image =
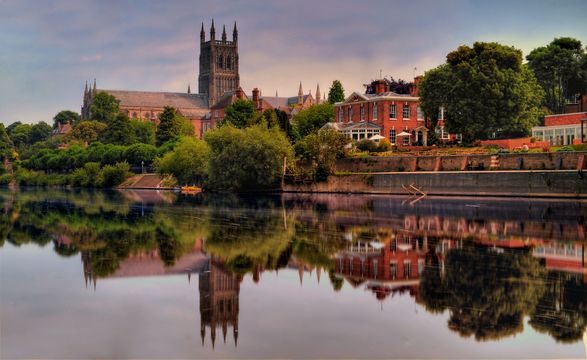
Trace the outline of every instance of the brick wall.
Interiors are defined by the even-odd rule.
[[[569,125],[580,124],[582,119],[587,117],[587,112],[581,112],[583,113],[562,114],[545,116],[545,126],[552,126]]]

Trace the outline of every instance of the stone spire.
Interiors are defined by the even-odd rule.
[[[87,94],[88,90],[88,84],[86,79],[84,93],[84,98]]]
[[[278,92],[276,89],[275,96],[278,97]]]
[[[215,28],[214,21],[212,18],[212,22],[210,32],[211,40],[215,40]]]
[[[300,82],[298,94],[298,104],[302,104],[303,102],[303,95],[302,84],[300,80]]]
[[[225,25],[223,25],[222,41],[225,42],[226,42],[227,38]]]
[[[236,42],[237,42],[238,38],[238,32],[236,22],[235,20],[233,31],[233,41]]]
[[[316,92],[316,94],[315,99],[317,104],[319,104],[321,100],[321,95],[319,86],[319,82],[317,85]]]
[[[204,26],[203,21],[201,25],[200,40],[202,43],[205,42],[205,35]]]
[[[92,95],[95,96],[97,91],[96,83],[96,79],[94,78],[93,86]]]
[[[191,94],[191,89],[190,84],[188,84],[187,93],[190,94]]]

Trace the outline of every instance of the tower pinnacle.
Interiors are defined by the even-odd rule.
[[[237,42],[238,38],[238,32],[237,28],[236,21],[234,22],[233,35],[233,41],[236,42]]]
[[[205,35],[204,26],[203,21],[201,25],[200,40],[202,43],[205,42]]]
[[[215,29],[214,20],[212,19],[211,29],[210,32],[211,40],[215,40]]]
[[[222,41],[225,42],[227,39],[226,30],[225,25],[223,25]]]

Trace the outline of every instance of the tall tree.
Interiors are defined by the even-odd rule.
[[[30,136],[29,140],[31,144],[48,139],[51,134],[52,129],[50,125],[45,122],[42,121],[38,123],[33,125],[31,129]]]
[[[91,116],[92,120],[95,120],[107,123],[111,120],[115,118],[119,111],[119,101],[114,96],[110,95],[105,92],[98,92],[93,99],[90,109]]]
[[[0,157],[9,155],[11,153],[13,146],[13,144],[4,126],[4,124],[0,123]]]
[[[157,145],[160,145],[168,141],[176,138],[182,134],[182,123],[181,119],[177,116],[176,111],[173,107],[166,106],[163,111],[159,114],[159,118],[160,122],[157,128],[156,133]]]
[[[303,137],[316,132],[327,123],[334,120],[334,113],[333,106],[329,103],[323,103],[325,104],[314,105],[299,112],[292,120],[295,125],[300,136]]]
[[[344,89],[341,82],[338,80],[334,80],[329,90],[328,97],[328,102],[331,104],[335,104],[333,103],[344,101]]]
[[[80,115],[77,113],[73,111],[67,110],[62,110],[54,116],[53,121],[54,121],[53,126],[53,127],[57,127],[58,123],[62,125],[67,123],[71,123],[73,125],[77,124],[80,120]]]
[[[135,139],[133,129],[130,121],[127,115],[120,112],[115,118],[109,121],[107,127],[102,133],[100,138],[102,143],[109,143],[119,145],[129,145],[133,143]]]
[[[108,126],[102,122],[96,121],[80,121],[75,127],[69,135],[72,139],[87,143],[89,144],[99,139],[104,131]]]
[[[428,116],[436,118],[440,106],[445,107],[445,121],[449,132],[461,133],[465,142],[469,143],[478,139],[485,139],[492,136],[506,137],[527,135],[532,127],[538,123],[541,112],[540,107],[544,94],[533,74],[522,62],[522,54],[520,50],[496,43],[488,43],[476,42],[473,47],[463,46],[448,54],[446,63],[426,73],[420,85],[420,98],[422,107]]]
[[[529,66],[545,91],[545,104],[552,113],[563,113],[566,102],[574,100],[575,95],[587,90],[587,77],[582,76],[582,63],[587,61],[587,56],[582,46],[581,41],[571,38],[566,37],[554,39],[548,46],[536,48],[526,57]]]
[[[131,121],[132,126],[134,130],[135,136],[137,141],[145,144],[156,145],[156,126],[153,122],[145,121]]]
[[[229,124],[237,128],[241,129],[246,127],[250,125],[255,119],[256,112],[254,103],[251,101],[238,99],[233,103],[226,107],[224,119],[222,121],[222,125]]]

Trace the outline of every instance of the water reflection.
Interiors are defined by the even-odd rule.
[[[335,292],[346,286],[367,290],[377,302],[389,301],[397,295],[407,294],[430,313],[448,313],[447,328],[463,337],[484,341],[493,341],[523,332],[526,318],[532,328],[562,343],[581,342],[587,326],[587,276],[584,221],[587,204],[580,202],[439,199],[424,201],[413,207],[402,204],[401,199],[388,197],[317,195],[313,196],[289,195],[253,198],[203,195],[193,198],[162,192],[98,192],[24,191],[19,193],[1,192],[0,246],[7,242],[15,246],[32,243],[44,246],[51,243],[56,254],[63,257],[80,256],[86,287],[99,291],[100,279],[184,274],[189,283],[195,273],[198,277],[201,345],[215,347],[221,331],[224,344],[228,335],[237,347],[239,336],[239,294],[243,280],[248,277],[258,284],[264,272],[277,272],[281,269],[296,269],[302,286],[305,274],[314,274],[317,282],[324,273]]]

